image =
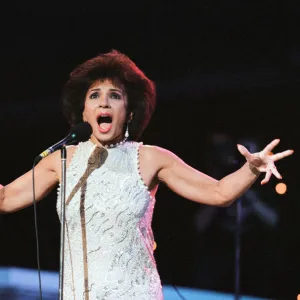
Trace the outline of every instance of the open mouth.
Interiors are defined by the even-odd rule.
[[[97,118],[97,120],[99,127],[100,132],[105,133],[109,131],[111,129],[112,125],[112,115],[106,113],[104,114],[100,114]]]

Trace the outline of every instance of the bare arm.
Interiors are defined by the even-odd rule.
[[[272,173],[278,178],[281,178],[273,162],[292,154],[293,150],[288,150],[271,156],[267,154],[279,143],[279,140],[273,140],[264,150],[257,154],[250,154],[244,147],[239,146],[240,152],[246,157],[247,161],[241,168],[225,177],[220,180],[217,180],[203,173],[196,170],[184,162],[174,154],[162,148],[149,146],[145,146],[143,152],[147,152],[144,156],[148,162],[148,168],[151,168],[151,164],[153,165],[159,181],[164,182],[170,189],[185,198],[203,204],[218,206],[228,206],[250,188],[250,187],[257,179],[261,171],[266,172],[266,176],[262,183],[267,183]]]
[[[241,167],[241,168],[234,172],[221,179],[218,183],[218,188],[219,192],[223,199],[222,199],[225,205],[229,205],[247,191],[260,175],[260,172],[257,170],[247,162]]]
[[[156,147],[151,147],[152,154],[157,162],[158,166],[158,172],[157,174],[159,181],[163,182],[172,190],[184,198],[203,204],[218,206],[224,206],[228,205],[242,194],[254,183],[258,176],[252,172],[247,162],[242,168],[220,180],[217,180],[189,166],[174,154],[164,149]]]
[[[32,170],[31,170],[4,187],[0,188],[0,213],[8,213],[23,209],[33,203],[33,195],[32,174]],[[59,159],[59,151],[58,153],[54,153],[49,156],[41,161],[35,168],[35,189],[36,201],[40,200],[47,195],[50,191],[58,182],[57,168]]]

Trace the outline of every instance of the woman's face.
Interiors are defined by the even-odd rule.
[[[124,137],[123,127],[126,121],[127,109],[127,96],[124,88],[120,85],[116,86],[109,80],[99,80],[90,86],[86,95],[83,116],[83,120],[87,122],[92,126],[93,132],[91,138],[92,142],[102,145],[114,143],[121,141]]]

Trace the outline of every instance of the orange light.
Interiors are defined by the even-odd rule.
[[[276,192],[279,194],[284,194],[286,193],[287,187],[285,183],[278,183],[275,188]]]
[[[157,246],[157,244],[154,240],[154,243],[153,250],[156,250]]]

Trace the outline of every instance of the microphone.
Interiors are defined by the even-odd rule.
[[[55,151],[60,148],[74,142],[79,142],[83,141],[88,140],[90,136],[92,133],[92,128],[90,124],[86,122],[82,122],[72,128],[71,133],[69,134],[63,139],[38,155],[37,160],[39,161]]]

